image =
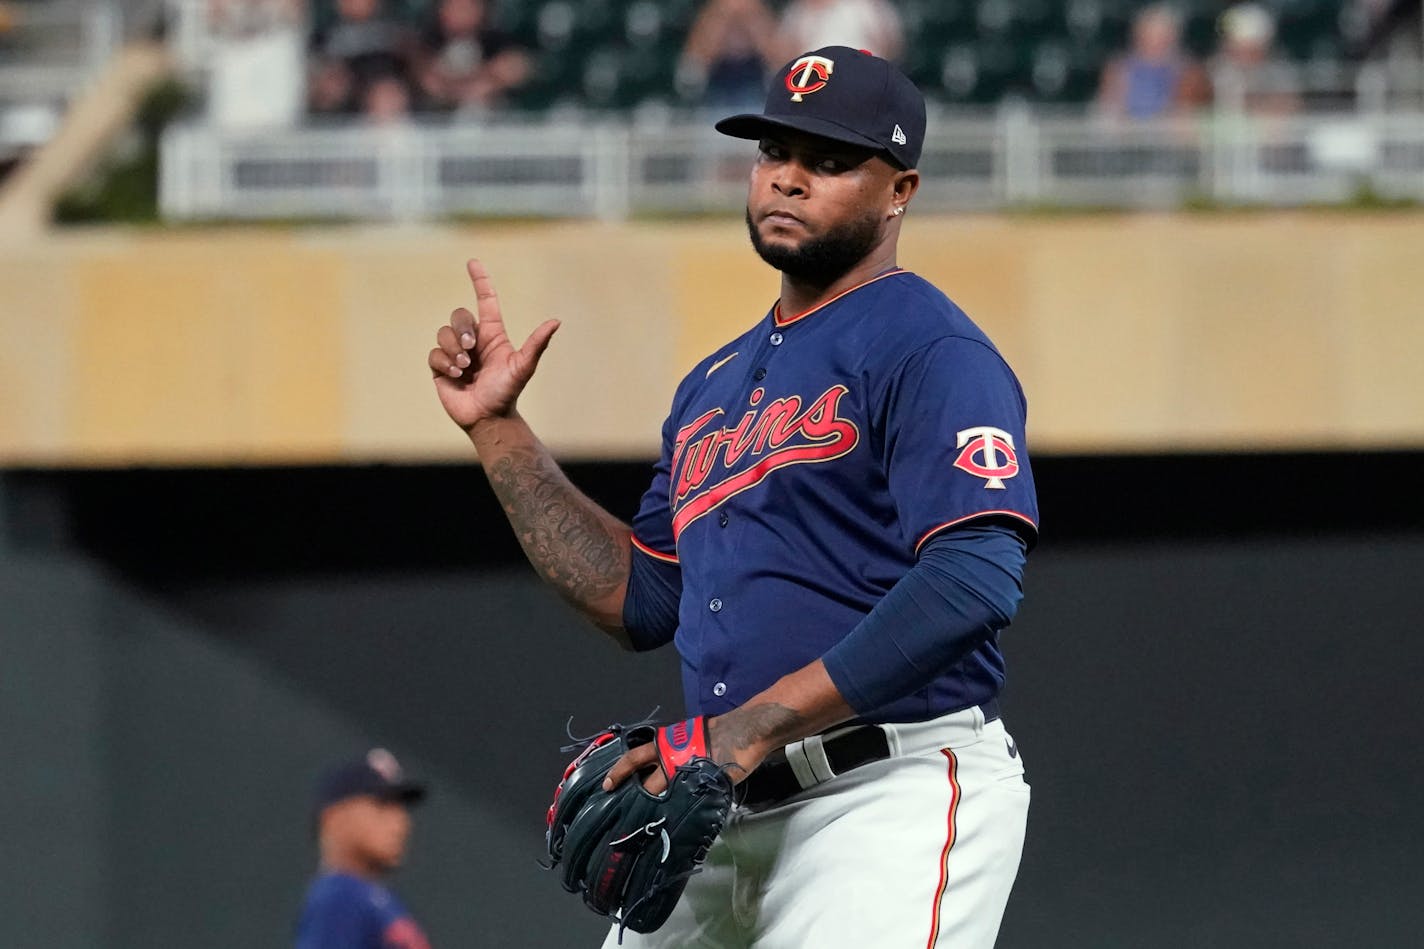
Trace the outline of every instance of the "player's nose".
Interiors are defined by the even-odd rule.
[[[779,163],[772,173],[771,186],[774,191],[785,196],[796,197],[805,194],[807,184],[805,171],[798,162],[787,161]]]

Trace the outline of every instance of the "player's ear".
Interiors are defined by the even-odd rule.
[[[906,206],[917,191],[920,184],[920,176],[918,171],[914,169],[897,172],[893,185],[895,202],[897,206]]]
[[[897,171],[891,179],[891,200],[889,217],[897,217],[903,215],[910,200],[918,189],[919,183],[919,175],[917,170],[912,170]]]

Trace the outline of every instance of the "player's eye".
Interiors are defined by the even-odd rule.
[[[817,169],[824,172],[834,174],[843,171],[848,167],[845,163],[838,159],[832,158],[824,158],[819,160],[816,164]]]
[[[763,140],[759,145],[759,149],[762,155],[769,159],[776,160],[783,160],[785,157],[785,150],[780,146],[772,142]]]

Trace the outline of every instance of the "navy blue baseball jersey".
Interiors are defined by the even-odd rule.
[[[348,874],[327,872],[314,880],[308,890],[297,930],[296,949],[430,949],[430,945],[422,931],[395,895],[383,885]]]
[[[1024,438],[1026,403],[1015,375],[983,332],[939,290],[911,272],[895,268],[803,314],[783,314],[775,307],[755,327],[702,361],[678,386],[664,431],[661,458],[633,525],[634,546],[642,554],[679,567],[682,588],[675,636],[689,714],[725,714],[787,674],[821,657],[857,625],[914,564],[920,547],[941,532],[988,517],[1012,524],[1031,546],[1037,536],[1037,503]],[[918,721],[983,702],[997,695],[1005,675],[997,636],[991,636],[923,688],[862,714],[864,721]],[[640,649],[663,644],[641,640]]]

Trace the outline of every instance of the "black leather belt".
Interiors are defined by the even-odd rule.
[[[877,725],[863,725],[843,731],[825,739],[823,745],[826,759],[835,775],[840,775],[869,763],[890,757],[890,747],[885,731]],[[755,809],[764,808],[780,802],[808,788],[803,785],[783,753],[777,753],[767,759],[738,787],[740,804]],[[979,705],[986,723],[999,719],[1001,712],[996,698]]]

